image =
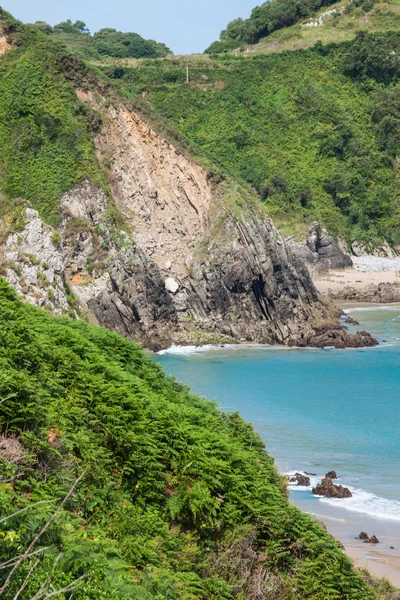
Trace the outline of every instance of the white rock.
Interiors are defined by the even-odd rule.
[[[171,261],[167,261],[165,265],[165,269],[169,270],[170,269],[172,265],[171,266]]]
[[[165,286],[167,290],[168,291],[174,294],[176,293],[179,288],[179,284],[171,277],[168,277],[165,281]]]

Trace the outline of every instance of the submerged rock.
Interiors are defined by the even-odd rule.
[[[334,484],[331,478],[325,477],[319,484],[312,489],[312,493],[316,495],[323,496],[330,498],[348,498],[352,497],[351,491],[347,488],[340,485]]]

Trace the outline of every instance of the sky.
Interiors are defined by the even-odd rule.
[[[88,0],[7,0],[0,0],[0,5],[19,20],[30,23],[41,20],[53,25],[68,19],[84,21],[92,33],[104,27],[110,27],[122,31],[130,31],[138,33],[145,38],[165,43],[176,54],[202,53],[213,41],[219,38],[220,31],[225,28],[228,22],[238,17],[246,18],[257,4],[262,3],[255,0]]]

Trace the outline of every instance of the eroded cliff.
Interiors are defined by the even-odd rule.
[[[101,113],[103,125],[96,136],[95,142],[98,159],[108,174],[112,196],[85,180],[60,198],[61,223],[55,231],[43,224],[36,210],[25,210],[23,227],[7,236],[2,251],[3,268],[8,279],[29,301],[43,306],[56,313],[81,312],[89,319],[143,343],[147,347],[157,349],[176,343],[198,343],[236,340],[295,345],[320,344],[321,322],[333,320],[332,309],[320,301],[305,264],[292,253],[251,192],[226,179],[216,183],[207,169],[189,159],[152,129],[136,114],[123,105],[105,106],[102,99],[90,92],[78,91],[79,98]],[[342,345],[347,335],[342,329],[325,327],[324,344]]]

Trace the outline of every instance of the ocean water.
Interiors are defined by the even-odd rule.
[[[366,526],[373,533],[389,540],[400,537],[400,305],[357,307],[345,304],[345,310],[361,323],[348,329],[367,329],[382,343],[378,348],[347,350],[282,349],[259,346],[238,346],[215,348],[173,348],[155,357],[165,370],[191,387],[193,391],[216,401],[224,411],[239,411],[246,420],[251,422],[264,440],[280,471],[290,473],[305,471],[315,473],[311,483],[316,483],[329,470],[335,470],[340,477],[339,483],[351,487],[353,498],[342,500],[319,498],[312,495],[311,488],[290,487],[292,502],[323,520],[327,526],[345,542]]]

